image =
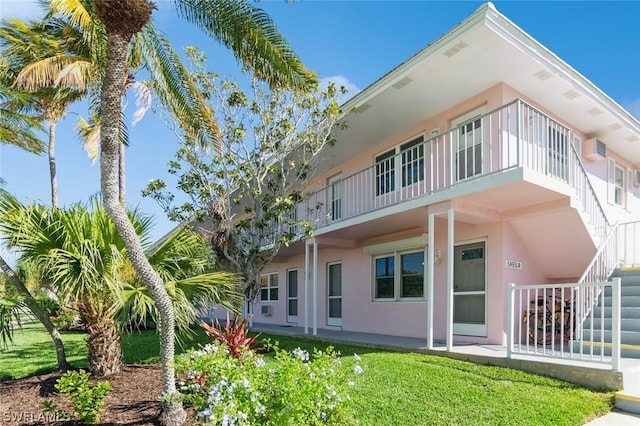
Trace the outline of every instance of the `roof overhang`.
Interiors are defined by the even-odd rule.
[[[597,137],[606,142],[611,149],[629,160],[640,168],[640,122],[587,79],[497,11],[491,3],[487,3],[451,30],[385,75],[348,101],[343,106],[348,127],[337,134],[339,142],[320,167],[325,170],[358,153],[416,125],[427,118],[442,112],[479,93],[503,82],[549,111],[569,127],[580,130],[590,138]]]

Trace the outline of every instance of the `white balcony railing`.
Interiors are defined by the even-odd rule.
[[[528,168],[565,183],[570,186],[574,201],[596,241],[600,242],[604,238],[608,224],[602,208],[589,181],[578,154],[572,144],[572,133],[570,129],[547,116],[521,100],[516,100],[504,106],[422,142],[415,144],[393,155],[379,156],[377,163],[341,180],[310,194],[302,204],[297,206],[296,216],[305,220],[316,229],[407,201],[439,192],[470,181],[516,168]]]

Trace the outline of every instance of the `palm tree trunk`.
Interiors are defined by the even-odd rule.
[[[58,207],[58,193],[56,171],[55,148],[55,136],[56,120],[49,120],[49,134],[48,155],[50,176],[51,196],[52,207]]]
[[[149,263],[146,257],[140,241],[118,197],[118,163],[120,140],[120,132],[119,123],[124,84],[127,76],[125,62],[130,36],[105,23],[107,27],[107,62],[104,82],[102,87],[101,114],[102,123],[101,132],[101,187],[105,208],[115,225],[127,249],[128,256],[136,272],[144,283],[155,303],[160,316],[160,330],[161,356],[163,376],[163,410],[160,421],[166,425],[181,425],[186,419],[186,414],[180,402],[176,401],[177,393],[175,385],[174,354],[175,335],[174,330],[175,322],[173,305],[162,280]],[[107,9],[111,6],[108,1],[96,2],[96,10],[100,7]],[[118,7],[128,9],[129,5],[136,2],[120,2]]]
[[[9,281],[24,298],[24,302],[33,315],[43,324],[53,341],[56,353],[58,369],[62,371],[70,370],[71,366],[67,360],[64,345],[60,335],[57,329],[47,314],[41,309],[26,287],[18,277],[11,267],[7,263],[0,255],[0,268],[7,276]]]
[[[119,200],[120,204],[125,205],[126,187],[126,183],[125,154],[125,146],[122,142],[120,145],[119,152]]]
[[[87,329],[88,333],[87,342],[88,351],[89,369],[94,376],[101,377],[122,371],[123,361],[121,342],[121,336],[112,319],[104,319],[103,321],[88,325]]]

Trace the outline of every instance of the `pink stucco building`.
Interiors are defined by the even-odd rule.
[[[520,305],[514,318],[508,314],[508,283],[520,285],[585,282],[594,268],[592,260],[605,256],[606,268],[640,264],[640,228],[632,223],[640,221],[640,122],[593,84],[499,12],[489,3],[344,104],[348,129],[337,132],[337,144],[324,154],[318,177],[311,184],[312,198],[296,208],[296,214],[315,223],[315,235],[282,249],[274,261],[263,271],[261,294],[253,304],[254,322],[304,327],[308,334],[322,328],[424,338],[429,342],[436,340],[505,345],[510,324],[520,320]],[[612,250],[611,231],[623,236]]]

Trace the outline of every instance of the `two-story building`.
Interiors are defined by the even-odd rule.
[[[347,129],[337,132],[337,144],[327,150],[319,166],[321,173],[311,184],[311,198],[296,208],[296,215],[314,222],[315,235],[284,248],[263,272],[261,294],[253,304],[254,322],[304,327],[310,334],[321,328],[423,338],[434,341],[505,344],[511,320],[507,311],[507,284],[576,283],[583,280],[604,246],[616,224],[640,221],[640,121],[567,64],[487,3],[455,27],[345,103]],[[640,262],[640,227],[620,225],[628,238],[606,265],[629,266]]]

